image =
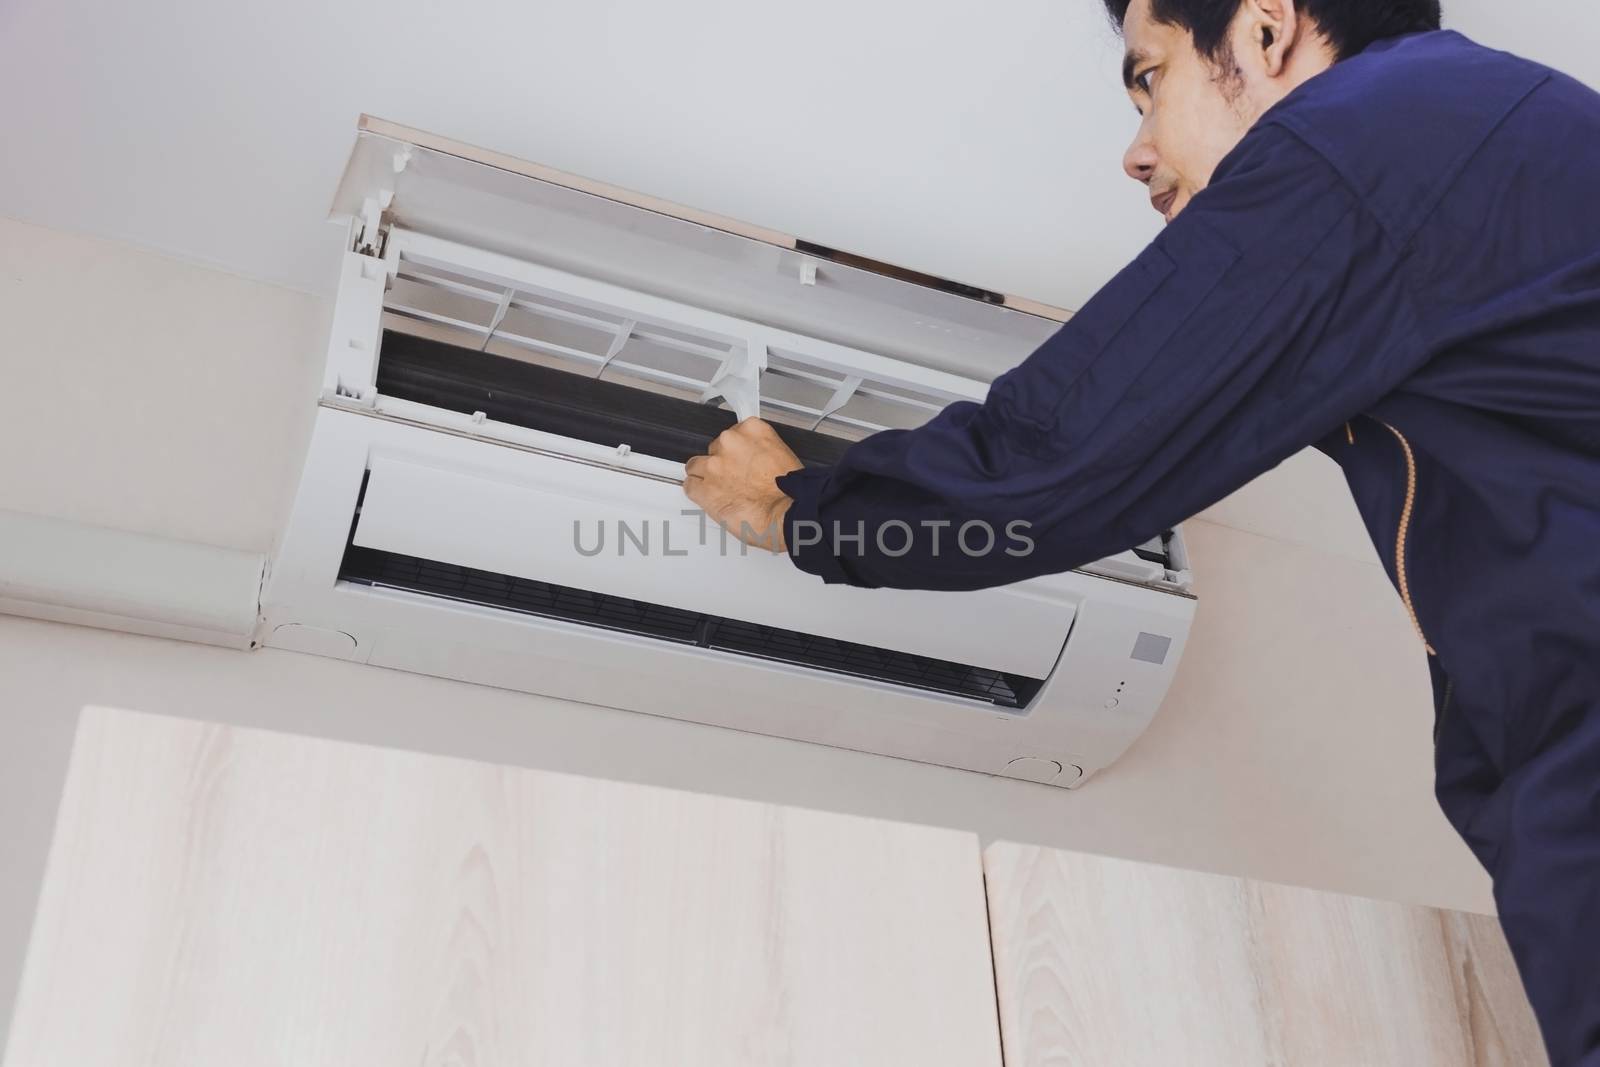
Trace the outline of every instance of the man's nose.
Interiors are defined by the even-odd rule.
[[[1153,178],[1159,158],[1152,144],[1141,135],[1130,146],[1123,158],[1124,171],[1135,180],[1148,185]]]

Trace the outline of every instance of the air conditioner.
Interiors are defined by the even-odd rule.
[[[737,418],[758,413],[775,424],[807,463],[827,463],[856,439],[885,427],[915,427],[952,400],[983,398],[989,380],[1036,348],[1066,316],[1054,309],[917,274],[365,117],[332,210],[349,234],[310,449],[290,519],[265,585],[259,641],[268,646],[1065,786],[1075,786],[1122,754],[1158,710],[1184,646],[1195,604],[1181,532],[1081,570],[965,594],[826,586],[778,555],[742,547],[696,514],[681,492],[682,462]]]

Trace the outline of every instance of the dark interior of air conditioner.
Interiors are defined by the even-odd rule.
[[[609,447],[625,444],[635,453],[680,462],[704,452],[708,442],[737,421],[734,413],[726,408],[388,329],[384,332],[376,385],[380,394],[468,414],[482,411],[489,419]],[[851,442],[847,439],[798,427],[773,423],[779,435],[808,466],[835,463]]]

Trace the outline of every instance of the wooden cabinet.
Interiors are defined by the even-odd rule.
[[[1531,1067],[1546,1062],[1538,1032],[1498,923],[1492,918],[1387,903],[1079,854],[1001,843],[985,854],[997,986],[1007,1066],[1238,1067],[1261,1065],[1352,1067]]]
[[[575,1065],[947,1065],[981,1067],[1000,1063],[978,841],[966,834],[92,708],[80,726],[5,1063],[13,1067],[279,1067]]]
[[[980,846],[967,834],[94,708],[81,721],[5,1061],[6,1067],[537,1067],[760,1067],[1000,1067],[1002,1039],[1008,1067],[1529,1067],[1544,1062],[1536,1027],[1495,920],[1024,846]]]

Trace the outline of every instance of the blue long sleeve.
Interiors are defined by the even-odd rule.
[[[1271,123],[1258,126],[1220,166],[1212,182],[1161,235],[1025,362],[995,380],[983,403],[954,403],[920,429],[881,432],[853,445],[835,466],[794,471],[777,482],[793,500],[785,524],[791,559],[828,582],[907,588],[971,590],[1084,565],[1157,536],[1338,427],[1408,377],[1427,356],[1398,249],[1330,162],[1290,131]],[[973,522],[971,554],[955,544],[956,532]],[[1005,534],[1021,521],[1032,550]],[[996,534],[994,549],[981,553],[986,529]]]

